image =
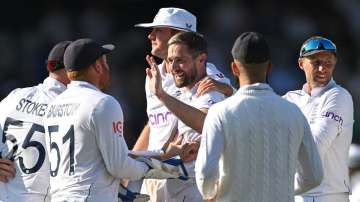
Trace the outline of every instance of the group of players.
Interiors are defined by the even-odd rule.
[[[90,39],[83,39],[58,43],[49,54],[47,65],[50,76],[37,86],[13,90],[0,104],[0,125],[2,134],[0,168],[0,197],[4,201],[117,201],[120,179],[130,180],[129,187],[133,186],[135,180],[146,178],[165,178],[161,179],[144,179],[140,191],[149,195],[151,201],[316,201],[349,201],[350,187],[347,165],[349,147],[352,139],[353,105],[351,96],[345,89],[337,85],[332,78],[337,59],[335,44],[324,37],[312,37],[304,42],[299,53],[299,67],[305,72],[306,82],[302,90],[289,92],[282,98],[274,93],[265,80],[272,67],[269,47],[261,34],[254,32],[245,32],[236,39],[232,51],[233,61],[230,67],[241,85],[238,90],[231,87],[229,80],[213,64],[208,63],[207,44],[202,35],[196,33],[196,17],[188,11],[178,8],[161,8],[151,23],[142,23],[134,26],[150,28],[151,56],[145,56],[148,65],[145,85],[148,121],[133,149],[129,151],[123,136],[124,120],[121,107],[113,97],[102,92],[110,83],[110,71],[106,56],[114,50],[114,45],[102,45]],[[158,170],[151,159],[167,160],[174,157],[182,160],[184,172],[170,179],[171,173],[164,170],[161,164]],[[163,60],[160,64],[156,64],[154,56]],[[140,154],[151,158],[134,158]]]

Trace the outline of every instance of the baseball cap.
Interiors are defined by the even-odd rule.
[[[244,64],[259,63],[265,62],[266,61],[270,59],[270,52],[269,47],[263,36],[259,33],[255,32],[244,32],[238,37],[234,43],[232,50],[232,54],[233,58],[239,61]]]
[[[167,8],[161,8],[156,15],[151,23],[144,23],[136,24],[135,27],[143,27],[147,28],[158,27],[168,27],[179,30],[196,32],[196,18],[193,14],[188,11],[184,9],[178,8],[171,7]]]
[[[71,42],[72,41],[64,41],[57,43],[52,49],[49,54],[46,62],[47,64],[47,69],[50,73],[51,72],[64,68],[64,66],[63,59],[65,50],[67,47]]]
[[[64,59],[65,69],[68,71],[77,71],[86,68],[90,65],[94,63],[98,58],[105,54],[107,54],[111,52],[115,49],[115,46],[111,44],[103,45],[100,44],[89,38],[82,38],[84,39],[79,39],[71,43],[66,49],[64,55]]]
[[[336,56],[336,45],[330,40],[320,36],[314,36],[312,37],[311,37],[304,42],[300,50],[299,57],[303,57],[311,55],[316,53],[323,52],[325,51],[334,53]]]

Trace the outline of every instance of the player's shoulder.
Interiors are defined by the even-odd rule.
[[[295,102],[300,99],[305,95],[305,92],[301,90],[295,90],[293,91],[289,91],[285,94],[282,97],[287,100],[291,102]]]
[[[31,86],[33,87],[18,88],[13,90],[8,94],[7,98],[11,98],[14,99],[19,97],[23,97],[30,94],[35,94],[33,93],[37,91],[35,90],[37,90],[35,86]]]
[[[94,104],[96,108],[109,109],[114,109],[121,107],[118,101],[112,96],[108,94],[102,93],[97,98],[96,102]]]
[[[352,97],[348,90],[341,86],[337,84],[334,85],[329,89],[325,92],[326,96],[332,96],[330,95],[336,96],[347,99],[352,99]]]
[[[221,82],[224,83],[230,84],[230,80],[213,64],[211,63],[206,63],[206,70],[207,76],[213,79]]]

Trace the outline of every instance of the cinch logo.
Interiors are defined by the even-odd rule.
[[[113,121],[115,122],[112,122],[113,133],[118,134],[121,136],[123,132],[123,125],[121,121],[116,121],[118,122]]]
[[[151,125],[153,125],[158,126],[167,124],[172,118],[172,113],[168,111],[169,112],[161,113],[157,113],[151,114],[147,117],[149,117],[149,121]]]
[[[332,119],[338,122],[342,125],[343,124],[343,120],[341,116],[337,115],[333,112],[325,112],[321,115],[324,117],[327,117]]]

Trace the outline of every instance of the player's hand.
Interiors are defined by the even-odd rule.
[[[233,94],[233,90],[231,86],[228,85],[217,81],[209,77],[206,77],[200,81],[195,85],[199,88],[197,88],[196,96],[201,96],[211,91],[217,91],[223,94],[228,97],[232,95]]]
[[[194,141],[192,142],[188,142],[183,146],[182,151],[180,154],[180,156],[183,162],[188,162],[196,160],[198,152],[200,146],[200,142],[198,141]]]
[[[175,178],[183,180],[187,180],[188,178],[188,173],[181,159],[177,159],[173,158],[162,161],[156,160],[158,159],[141,157],[136,159],[136,160],[144,163],[148,165],[149,169],[144,175],[144,179],[175,179]]]
[[[3,182],[8,182],[11,178],[15,177],[16,171],[13,162],[7,159],[0,158],[0,181]]]
[[[149,78],[149,83],[150,91],[158,97],[163,95],[164,92],[162,86],[161,74],[155,60],[152,56],[148,55],[146,56],[146,60],[150,67],[146,69],[146,73]]]
[[[179,135],[176,139],[175,141],[169,143],[169,144],[165,150],[165,152],[162,156],[161,159],[164,160],[168,159],[181,154],[186,143],[182,144],[183,139],[183,135]]]

